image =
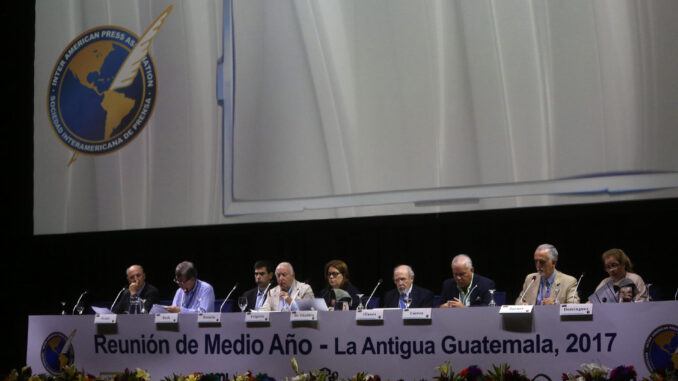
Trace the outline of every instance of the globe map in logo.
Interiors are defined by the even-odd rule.
[[[149,118],[155,102],[157,85],[155,67],[150,53],[143,52],[138,61],[131,57],[131,63],[126,61],[140,39],[133,33],[122,28],[113,26],[106,26],[91,29],[83,33],[72,41],[57,61],[49,82],[47,105],[48,116],[55,133],[67,147],[79,153],[95,155],[109,153],[122,147],[131,141],[145,126]],[[123,66],[131,70],[133,74],[122,81],[120,76],[125,75]]]
[[[69,340],[62,332],[52,332],[45,340],[41,348],[41,358],[43,366],[50,374],[59,375],[63,373],[65,366],[73,364],[74,358],[74,351],[72,345],[70,345]],[[68,345],[67,349],[64,351],[65,346]]]
[[[658,327],[649,334],[644,347],[644,357],[647,368],[651,373],[660,370],[678,370],[678,326],[671,324],[667,324]]]

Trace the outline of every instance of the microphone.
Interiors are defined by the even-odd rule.
[[[123,287],[117,295],[110,308],[111,312],[113,309],[113,308],[118,300],[120,296],[127,288],[125,287]]]
[[[88,292],[86,289],[79,297],[72,311],[73,316],[74,315],[76,310],[79,306],[84,295],[88,293]]]
[[[574,301],[574,296],[577,295],[578,289],[579,284],[585,273],[583,271],[579,279],[576,284],[574,291],[573,298],[572,298]]]
[[[528,286],[523,293],[520,298],[521,302],[525,302],[525,295],[535,281],[536,279],[536,275],[534,275],[531,280],[531,281]]]
[[[365,304],[365,309],[367,309],[370,301],[372,297],[376,290],[383,281],[384,280],[380,278],[378,281],[378,282],[374,288],[367,301]]]
[[[472,293],[477,287],[478,285],[476,284],[475,286],[471,288],[471,289],[464,299],[466,299],[462,301],[465,306],[467,303]]]
[[[235,290],[239,285],[239,283],[236,283],[231,290],[222,303],[219,309],[220,314],[223,308],[223,307],[230,296]]]

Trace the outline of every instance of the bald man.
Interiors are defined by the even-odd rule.
[[[142,311],[130,311],[130,299],[134,297],[140,298],[144,306],[145,312],[148,313],[153,305],[157,303],[159,299],[159,293],[157,288],[152,285],[145,282],[146,276],[143,267],[139,265],[131,265],[126,272],[126,277],[129,284],[127,288],[118,299],[111,311],[117,314],[132,313],[139,313]]]
[[[275,274],[278,285],[270,290],[268,296],[259,311],[297,311],[298,309],[295,301],[299,299],[314,299],[314,294],[310,285],[296,280],[295,272],[292,266],[289,262],[282,262],[275,268]]]

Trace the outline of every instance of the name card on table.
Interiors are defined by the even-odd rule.
[[[297,311],[291,313],[290,318],[291,321],[317,321],[317,311]]]
[[[514,314],[518,315],[523,314],[531,314],[533,310],[534,305],[503,305],[500,309],[500,314],[514,315]]]
[[[593,304],[560,304],[560,316],[588,316],[593,315]]]
[[[197,322],[200,323],[220,323],[221,321],[221,313],[217,312],[204,312],[206,313],[201,313],[198,315]]]
[[[376,309],[366,310],[364,309],[360,311],[356,311],[356,320],[361,321],[376,321],[383,320],[383,309]]]
[[[412,308],[410,309],[406,309],[402,311],[402,320],[430,320],[432,315],[431,312],[431,308]]]
[[[270,320],[270,312],[265,311],[263,312],[257,311],[253,311],[251,312],[247,312],[245,316],[245,322],[255,322],[253,323],[269,322]]]
[[[117,315],[115,314],[102,314],[97,313],[95,316],[94,323],[97,324],[116,324],[117,319]]]
[[[176,324],[178,321],[178,313],[158,313],[156,314],[155,315],[155,323],[158,324]]]

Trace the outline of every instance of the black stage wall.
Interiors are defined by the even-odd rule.
[[[678,200],[666,200],[424,215],[363,218],[338,220],[213,226],[33,237],[32,232],[32,159],[34,3],[30,0],[3,5],[2,19],[11,32],[6,34],[9,52],[3,61],[11,66],[4,72],[10,81],[4,92],[11,94],[9,107],[3,107],[5,133],[2,152],[5,169],[3,187],[5,197],[3,266],[4,304],[2,323],[7,339],[0,361],[0,378],[12,368],[24,365],[28,315],[59,313],[61,301],[66,301],[70,309],[82,290],[89,290],[88,301],[111,300],[125,283],[124,272],[129,264],[140,263],[146,268],[147,280],[159,288],[163,298],[171,298],[175,288],[172,282],[174,266],[181,260],[193,260],[201,277],[214,285],[218,298],[223,298],[234,283],[240,282],[240,292],[252,286],[252,264],[256,259],[287,260],[294,264],[299,280],[309,280],[316,290],[322,286],[323,264],[337,257],[347,261],[355,284],[367,293],[380,277],[385,281],[379,294],[391,287],[391,269],[400,262],[414,266],[417,283],[438,293],[442,281],[450,275],[449,261],[453,255],[464,251],[473,257],[477,272],[493,278],[499,289],[507,292],[509,301],[517,296],[525,275],[534,269],[532,254],[538,243],[549,242],[557,246],[561,256],[557,269],[576,276],[586,271],[581,287],[587,295],[605,275],[599,255],[610,247],[621,247],[631,256],[637,271],[648,282],[661,286],[664,298],[672,298],[678,286],[676,248]]]

